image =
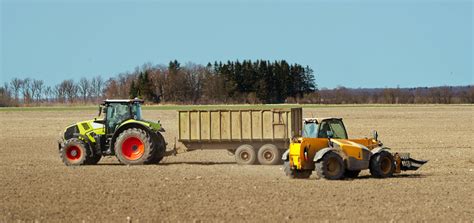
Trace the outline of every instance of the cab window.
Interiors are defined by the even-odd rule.
[[[331,120],[327,120],[323,121],[320,125],[321,126],[319,131],[318,138],[327,138],[328,136],[328,132],[332,132],[332,138],[339,139],[347,139],[347,134],[345,130],[342,120],[333,119]]]
[[[114,132],[117,125],[124,121],[128,119],[130,119],[131,115],[130,114],[130,110],[128,104],[109,104],[107,108],[107,128],[109,133]]]
[[[134,103],[132,106],[132,111],[133,119],[138,120],[142,120],[142,114],[141,105],[138,103]]]
[[[303,137],[308,138],[316,138],[317,136],[318,124],[314,123],[307,123],[304,125],[303,132]]]

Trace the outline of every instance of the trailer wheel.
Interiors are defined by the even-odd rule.
[[[61,147],[59,151],[60,157],[64,164],[68,166],[85,165],[89,164],[89,162],[88,162],[90,158],[89,156],[90,152],[87,148],[87,145],[82,141],[76,138],[71,138],[73,139],[69,139],[65,142],[63,147]]]
[[[257,157],[260,164],[265,165],[275,165],[280,163],[280,160],[281,156],[280,151],[275,145],[271,144],[266,144],[262,146],[259,148]]]
[[[310,177],[312,173],[312,171],[310,170],[294,170],[290,168],[290,166],[289,161],[284,161],[284,165],[283,163],[285,175],[292,179],[305,179]]]
[[[316,162],[315,167],[315,169],[319,176],[329,180],[336,180],[344,178],[345,168],[343,160],[340,155],[334,152],[330,151],[324,155],[320,161]]]
[[[257,155],[254,148],[251,145],[245,144],[238,147],[235,153],[235,158],[237,163],[241,165],[250,165],[255,164],[257,159]]]
[[[391,177],[393,174],[395,170],[395,163],[392,154],[386,151],[382,151],[382,152],[376,154],[371,157],[370,162],[370,171],[371,175],[377,178],[382,178]]]
[[[150,135],[145,131],[141,129],[135,128],[131,128],[125,130],[118,136],[114,147],[116,156],[121,163],[128,165],[147,164],[152,162],[154,153],[155,147],[152,140]]]

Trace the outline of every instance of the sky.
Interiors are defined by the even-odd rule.
[[[440,1],[428,0],[324,0],[274,0],[193,0],[116,0],[0,0],[1,24],[1,69],[0,73],[1,83],[9,82],[13,77],[43,79],[47,85],[54,85],[65,79],[78,80],[82,77],[102,76],[106,79],[125,72],[129,72],[146,63],[165,64],[175,59],[182,63],[191,62],[204,65],[208,62],[251,59],[281,60],[310,66],[314,71],[316,82],[319,88],[333,88],[339,86],[357,88],[462,85],[474,84],[473,63],[473,1],[449,0]]]

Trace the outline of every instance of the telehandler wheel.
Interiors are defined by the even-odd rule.
[[[359,174],[362,171],[360,170],[345,170],[344,176],[347,178],[357,178]]]
[[[292,179],[304,179],[309,178],[312,173],[312,171],[310,170],[292,170],[290,167],[289,161],[284,161],[284,165],[283,163],[285,175]]]
[[[237,164],[244,165],[250,165],[255,164],[257,159],[257,155],[254,148],[251,145],[245,144],[238,147],[235,153],[235,157]]]
[[[338,180],[344,178],[345,168],[343,160],[340,155],[334,152],[331,151],[327,153],[315,164],[315,169],[318,175],[326,179],[331,180]]]
[[[155,147],[152,140],[150,135],[145,131],[141,129],[137,128],[131,128],[125,130],[118,136],[114,146],[115,154],[119,161],[124,164],[129,165],[148,164],[152,162],[154,153]]]
[[[280,160],[281,156],[280,151],[275,145],[271,144],[266,144],[262,146],[259,148],[257,157],[260,164],[265,165],[275,165],[280,163],[282,161]]]
[[[370,171],[371,175],[377,178],[384,178],[391,177],[393,174],[395,170],[395,163],[392,154],[386,151],[382,151],[382,152],[376,154],[371,157],[370,162]]]
[[[62,147],[59,151],[60,157],[64,164],[68,166],[81,165],[85,165],[89,164],[89,158],[90,152],[88,149],[86,144],[82,141],[76,138],[73,138],[68,140],[64,143],[64,147]]]

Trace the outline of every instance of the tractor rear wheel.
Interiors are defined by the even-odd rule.
[[[290,168],[290,166],[289,161],[284,161],[284,165],[283,163],[285,175],[292,179],[305,179],[310,177],[312,173],[312,171],[310,170],[294,170]]]
[[[345,168],[343,160],[340,155],[332,151],[327,153],[315,164],[315,169],[318,175],[326,179],[331,180],[338,180],[344,178]]]
[[[161,134],[157,132],[154,136],[153,138],[155,146],[153,157],[150,163],[157,164],[162,160],[165,155],[166,149],[166,143],[164,138]]]
[[[65,141],[64,145],[59,151],[60,157],[64,164],[68,166],[82,165],[86,165],[89,164],[90,155],[90,151],[85,143],[79,139],[75,138],[73,138]]]
[[[257,155],[254,148],[251,145],[245,144],[238,147],[235,152],[235,157],[237,164],[244,165],[251,165],[255,164],[257,159]]]
[[[262,146],[259,148],[257,157],[260,164],[265,165],[274,165],[279,164],[281,160],[279,159],[281,158],[280,151],[275,145],[271,144],[266,144]]]
[[[120,133],[116,140],[114,148],[116,156],[120,162],[127,165],[131,165],[148,164],[152,162],[155,148],[152,138],[145,130],[137,128],[130,128]]]
[[[395,170],[395,163],[392,154],[386,151],[382,151],[382,152],[376,154],[371,157],[370,162],[370,171],[371,175],[377,178],[384,178],[391,177],[393,174]]]

